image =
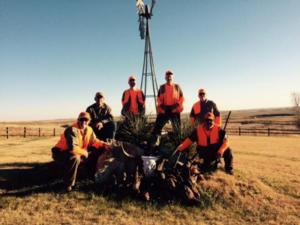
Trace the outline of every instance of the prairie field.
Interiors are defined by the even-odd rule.
[[[202,183],[204,189],[202,205],[197,206],[188,206],[175,202],[162,202],[158,201],[146,202],[137,199],[126,197],[120,200],[108,195],[99,194],[95,185],[91,182],[83,180],[78,182],[78,187],[74,192],[64,193],[60,190],[59,181],[51,172],[51,161],[50,148],[58,141],[58,137],[13,137],[8,139],[0,137],[0,224],[141,224],[300,224],[300,136],[273,137],[230,136],[230,143],[233,149],[235,172],[234,176],[227,175],[221,170],[207,177]]]

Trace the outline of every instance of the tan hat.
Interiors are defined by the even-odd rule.
[[[128,82],[131,80],[136,80],[136,77],[134,75],[131,75],[130,77],[129,75]]]
[[[90,119],[90,114],[87,112],[81,112],[78,117],[78,120],[83,119],[85,119],[90,120],[91,118]]]
[[[173,75],[173,72],[171,70],[167,70],[165,73],[166,76],[171,75]]]
[[[208,112],[206,113],[204,118],[207,119],[209,119],[214,120],[215,118],[214,114],[212,112]]]
[[[99,98],[105,97],[104,96],[102,92],[97,92],[95,95],[95,101],[98,97]]]

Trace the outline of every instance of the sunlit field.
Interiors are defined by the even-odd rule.
[[[230,136],[230,142],[234,152],[235,176],[229,176],[220,170],[200,183],[208,190],[201,206],[193,207],[183,205],[177,202],[162,202],[156,201],[146,202],[128,197],[118,200],[108,195],[103,196],[97,192],[95,185],[91,182],[79,182],[79,187],[73,192],[66,194],[62,192],[58,186],[59,181],[52,179],[48,179],[51,167],[46,167],[51,160],[50,149],[57,141],[59,137],[33,137],[23,138],[13,137],[6,140],[3,136],[0,140],[0,191],[1,195],[0,202],[0,224],[299,224],[300,198],[300,137],[272,137]]]

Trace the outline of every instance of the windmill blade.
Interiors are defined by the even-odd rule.
[[[145,6],[143,0],[136,0],[136,6],[139,14],[144,14],[145,12]]]
[[[150,12],[150,15],[152,15],[152,13],[154,6],[156,2],[156,0],[152,0]]]

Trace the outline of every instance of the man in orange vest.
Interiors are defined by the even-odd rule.
[[[203,167],[201,168],[203,171],[207,171],[216,169],[217,164],[220,160],[221,157],[223,157],[225,162],[225,172],[232,175],[233,173],[233,157],[231,149],[229,147],[229,142],[227,138],[225,130],[220,129],[220,127],[215,125],[215,117],[213,113],[209,112],[205,116],[204,123],[198,125],[194,130],[191,135],[182,142],[177,148],[179,152],[186,150],[193,142],[197,142],[197,150],[200,158],[203,158]]]
[[[173,72],[169,69],[165,74],[166,83],[160,86],[158,93],[157,100],[157,110],[158,114],[157,116],[153,133],[154,140],[157,141],[158,137],[161,133],[163,126],[170,120],[172,124],[173,130],[177,135],[180,130],[181,123],[180,114],[183,110],[183,103],[184,99],[182,90],[178,84],[173,83]]]
[[[135,87],[136,83],[136,79],[135,76],[130,76],[128,79],[128,83],[130,87],[130,88],[124,91],[122,97],[122,104],[123,108],[122,109],[121,114],[126,117],[131,115],[136,116],[143,116],[145,113],[145,96],[142,90],[139,89]]]
[[[95,103],[89,106],[86,110],[90,115],[91,116],[91,120],[89,125],[92,127],[97,137],[98,138],[105,141],[108,139],[114,139],[115,134],[116,130],[116,125],[113,118],[112,111],[110,107],[106,102],[105,104],[105,99],[103,93],[101,92],[97,92],[94,97]]]
[[[71,191],[75,184],[77,173],[78,167],[81,162],[87,160],[86,162],[94,164],[88,166],[95,166],[97,158],[101,154],[103,149],[107,149],[108,148],[106,143],[96,138],[96,137],[91,127],[87,126],[90,120],[90,114],[86,112],[81,112],[78,117],[77,121],[71,126],[65,129],[65,130],[57,144],[52,148],[52,156],[54,160],[64,166],[64,174],[63,178],[66,186],[66,191]],[[93,150],[93,152],[89,155],[89,150]]]
[[[213,101],[207,99],[206,96],[206,92],[205,90],[201,88],[198,92],[199,101],[195,102],[193,106],[190,113],[190,120],[192,124],[196,126],[204,121],[204,115],[205,117],[206,113],[211,112],[214,114],[215,118],[215,125],[219,126],[220,128],[221,124],[221,118],[220,113],[216,105]]]

